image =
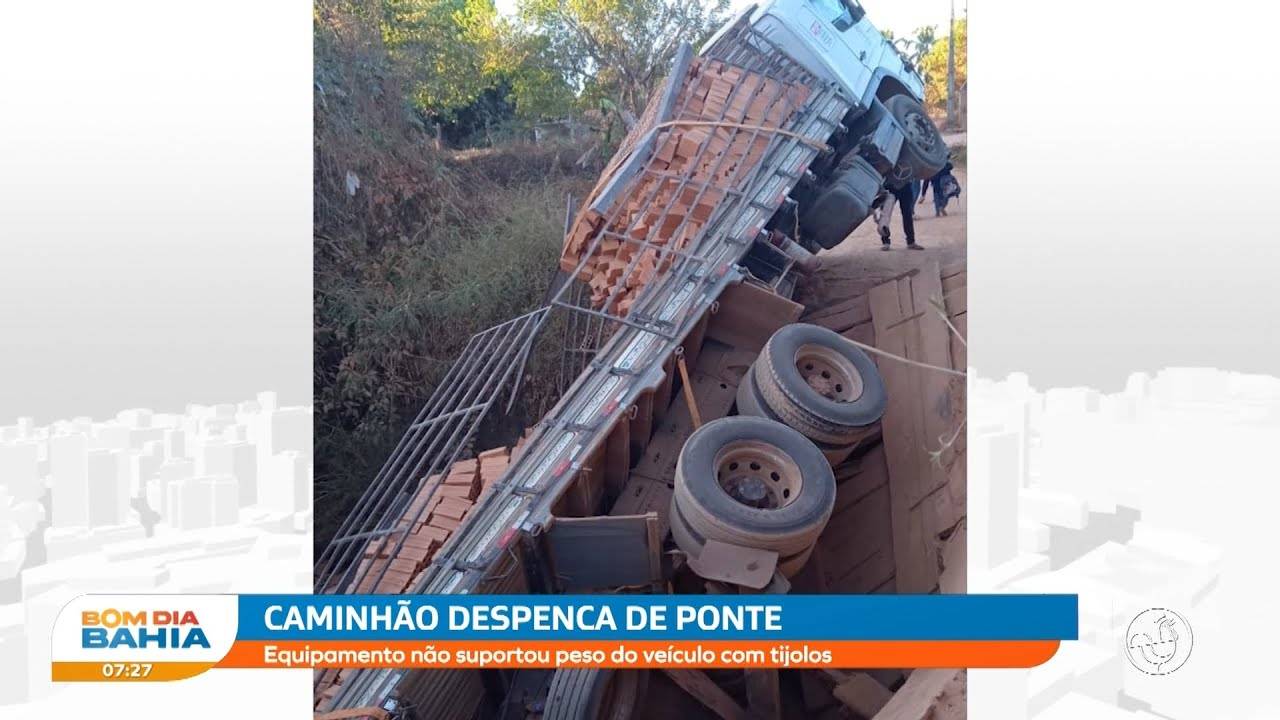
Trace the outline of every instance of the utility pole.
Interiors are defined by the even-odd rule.
[[[950,19],[948,43],[947,86],[946,109],[947,125],[949,129],[953,129],[957,126],[955,95],[955,31],[954,0],[951,0],[950,9]]]

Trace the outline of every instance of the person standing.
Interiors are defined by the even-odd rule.
[[[933,202],[935,209],[935,217],[947,216],[946,207],[951,197],[957,197],[960,193],[959,184],[952,172],[954,167],[949,159],[940,171],[924,182],[923,188],[918,202],[922,205],[931,187],[933,191]]]
[[[878,220],[878,230],[882,243],[881,250],[886,251],[890,250],[891,240],[890,223],[895,205],[899,208],[902,218],[903,233],[906,239],[906,245],[909,250],[923,250],[924,248],[916,243],[914,228],[914,210],[918,181],[910,181],[896,188],[886,188],[886,195],[880,208]]]

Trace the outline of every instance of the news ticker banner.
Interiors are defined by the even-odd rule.
[[[65,605],[54,624],[52,642],[52,680],[69,682],[164,681],[188,678],[215,668],[536,668],[569,667],[656,668],[822,668],[928,667],[1023,668],[1042,664],[1055,654],[1061,641],[1078,639],[1076,595],[620,595],[602,596],[576,595],[83,595]]]

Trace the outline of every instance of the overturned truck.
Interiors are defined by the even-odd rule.
[[[847,334],[799,321],[805,308],[789,299],[798,274],[814,267],[813,250],[838,245],[868,214],[879,190],[933,175],[946,161],[946,147],[920,104],[921,80],[852,1],[781,0],[745,9],[697,53],[682,46],[667,79],[567,226],[559,278],[546,306],[475,335],[315,564],[316,593],[786,592],[793,583],[817,582],[817,591],[870,592],[885,588],[884,572],[811,578],[828,524],[856,524],[838,490],[844,477],[885,475],[879,423],[890,395],[876,366]],[[517,672],[377,669],[318,672],[315,705],[320,712],[368,707],[419,718],[523,717],[530,711],[551,718],[630,717],[650,685],[643,671],[574,670]],[[516,395],[535,342],[562,342],[560,397],[552,409],[512,447],[474,452],[476,432],[486,417]],[[777,715],[778,674],[754,671],[717,681],[670,674],[690,694],[707,681],[723,692],[751,695],[756,714]],[[838,316],[872,320],[865,296]],[[842,531],[832,558],[843,563],[842,543],[866,541]],[[936,574],[901,591],[929,591],[938,585]]]

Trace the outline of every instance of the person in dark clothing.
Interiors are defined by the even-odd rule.
[[[913,250],[920,250],[924,248],[916,243],[914,229],[914,209],[918,183],[914,181],[905,183],[897,188],[886,188],[886,195],[880,209],[878,224],[878,229],[882,244],[882,250],[890,250],[890,222],[894,206],[897,205],[901,213],[903,230],[906,240],[907,248]]]
[[[946,207],[951,197],[958,197],[960,193],[960,187],[952,172],[954,165],[948,160],[944,167],[932,177],[925,181],[919,200],[922,205],[931,186],[934,197],[935,217],[947,215]]]

